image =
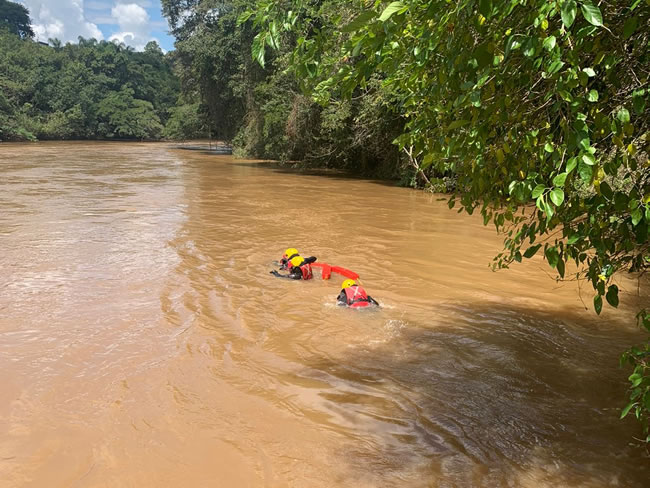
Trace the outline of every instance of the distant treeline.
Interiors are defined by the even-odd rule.
[[[201,136],[205,131],[198,115],[199,105],[187,99],[191,92],[181,97],[179,79],[173,74],[173,56],[163,54],[156,42],[149,42],[142,53],[122,44],[79,38],[79,43],[62,45],[58,40],[50,40],[49,45],[34,41],[27,10],[19,4],[0,0],[0,140],[73,139],[133,139],[186,138]]]

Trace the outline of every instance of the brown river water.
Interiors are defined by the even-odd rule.
[[[633,419],[618,420],[629,371],[618,368],[618,353],[645,337],[633,326],[635,309],[649,297],[634,281],[618,280],[624,290],[621,308],[594,315],[589,286],[555,282],[539,257],[496,274],[486,267],[503,242],[480,218],[450,211],[440,197],[376,182],[333,174],[299,173],[267,164],[177,149],[165,144],[76,143],[0,144],[0,487],[650,487],[650,459],[632,438],[641,432]],[[297,282],[275,278],[268,273],[287,246],[358,272],[368,292],[384,306],[375,311],[344,310],[334,304],[343,278]]]

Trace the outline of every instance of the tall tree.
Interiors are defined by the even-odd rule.
[[[144,52],[134,52],[112,42],[81,38],[78,44],[56,44],[56,48],[42,45],[0,29],[0,138],[9,140],[24,139],[87,139],[116,137],[125,138],[157,138],[161,136],[163,127],[179,97],[179,83],[172,70],[172,58],[163,54],[156,43],[150,43]],[[186,128],[183,136],[190,136],[191,125]]]
[[[22,38],[33,38],[34,33],[31,27],[31,21],[28,9],[22,5],[6,0],[0,0],[0,29],[5,28],[10,32],[19,36]]]

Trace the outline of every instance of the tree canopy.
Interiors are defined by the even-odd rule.
[[[162,0],[163,12],[169,20],[176,39],[174,55],[185,97],[189,100],[199,98],[199,111],[206,116],[213,136],[232,141],[238,154],[254,157],[304,161],[309,164],[345,167],[368,174],[399,177],[399,150],[391,141],[401,132],[402,118],[390,110],[391,96],[377,81],[363,98],[339,100],[337,105],[321,106],[301,91],[300,82],[290,71],[290,49],[281,48],[268,55],[266,66],[261,66],[249,56],[256,32],[252,25],[237,22],[239,16],[251,5],[243,0]]]
[[[28,9],[20,4],[6,0],[0,0],[0,30],[6,29],[10,32],[23,38],[32,38],[34,33],[31,27],[31,22]]]
[[[156,42],[149,42],[143,52],[135,52],[122,44],[79,38],[78,43],[62,45],[58,40],[51,40],[49,47],[9,32],[0,30],[0,140],[121,138],[126,139],[154,139],[164,136],[163,128],[177,102],[182,105],[179,82],[173,71],[172,57],[164,54]]]

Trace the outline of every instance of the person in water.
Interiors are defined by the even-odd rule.
[[[366,292],[362,287],[358,285],[356,281],[351,279],[347,279],[342,284],[342,289],[337,298],[337,304],[341,306],[346,306],[352,308],[359,308],[371,306],[379,306],[379,303],[366,293]]]
[[[311,263],[315,262],[317,258],[312,256],[306,259],[300,256],[295,248],[288,248],[280,261],[280,270],[288,270],[288,274],[282,274],[275,270],[270,272],[273,276],[297,280],[308,280],[313,278],[313,273]]]
[[[290,268],[291,265],[289,261],[295,257],[299,256],[298,250],[294,248],[288,248],[283,255],[280,261],[280,269],[282,270],[286,270]]]

